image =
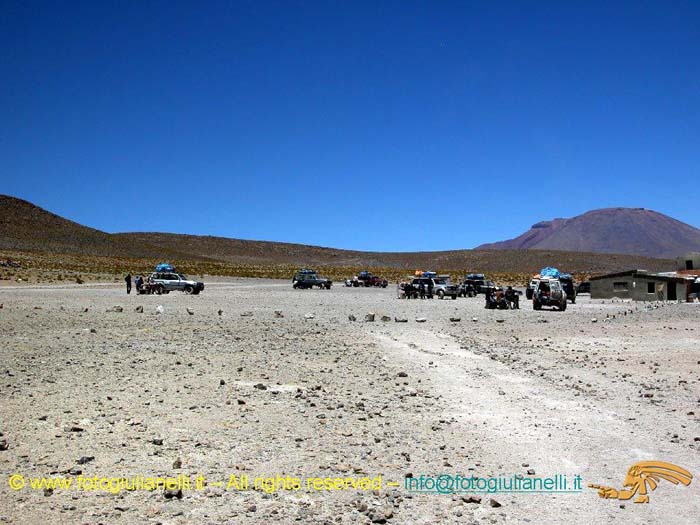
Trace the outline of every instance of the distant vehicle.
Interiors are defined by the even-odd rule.
[[[351,285],[357,287],[357,286],[372,287],[379,287],[386,288],[388,285],[388,281],[367,271],[364,271],[359,273],[356,277],[351,280]]]
[[[562,285],[558,279],[553,279],[541,278],[533,294],[533,310],[541,310],[542,306],[554,307],[561,311],[565,311],[567,306],[567,297]]]
[[[154,272],[144,284],[137,292],[141,294],[145,293],[166,294],[172,291],[182,291],[186,294],[198,295],[204,288],[204,283],[188,279],[185,275],[173,272]]]
[[[438,298],[443,299],[446,297],[451,297],[454,301],[457,297],[459,292],[458,286],[451,284],[449,280],[449,276],[437,276],[436,278],[424,277],[417,277],[412,280],[411,284],[415,289],[419,289],[422,283],[424,285],[427,293],[430,284],[432,284],[433,292]]]
[[[576,301],[576,289],[574,279],[572,275],[563,272],[560,276],[559,280],[566,294],[568,300],[574,305]]]
[[[459,286],[451,283],[450,276],[448,275],[439,275],[434,279],[434,292],[438,297],[439,299],[443,299],[446,297],[450,297],[454,300],[456,300],[459,294]]]
[[[309,289],[315,286],[321,289],[331,289],[332,281],[318,276],[314,270],[302,269],[295,274],[292,280],[293,288],[296,289]]]
[[[591,292],[591,285],[590,281],[583,281],[578,285],[577,290],[577,294],[590,294]]]
[[[537,287],[538,283],[540,282],[540,278],[539,277],[535,277],[530,280],[530,281],[526,289],[526,299],[531,300],[533,296],[534,291]]]
[[[491,281],[487,280],[484,274],[467,274],[461,285],[464,290],[468,289],[470,285],[473,289],[475,294],[482,294],[492,290],[496,290],[496,285]]]

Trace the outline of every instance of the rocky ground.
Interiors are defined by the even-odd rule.
[[[0,291],[1,360],[0,423],[0,522],[117,523],[475,523],[698,523],[700,503],[700,304],[655,305],[580,299],[565,312],[533,311],[525,300],[521,311],[486,311],[482,299],[398,301],[394,289],[292,290],[289,282],[235,279],[208,284],[202,295],[129,296],[113,285],[3,287]],[[584,490],[570,494],[442,494],[413,494],[404,488],[404,477],[445,473],[482,476],[582,475]],[[53,490],[11,489],[8,480],[16,472],[25,477],[66,477],[201,476],[207,484],[181,492]],[[628,466],[647,458],[666,461],[685,467],[696,477],[688,488],[661,480],[648,505],[599,498],[588,482],[621,488]],[[383,477],[382,490],[242,490],[226,489],[230,474],[269,477]],[[364,322],[367,312],[375,313],[375,322]]]

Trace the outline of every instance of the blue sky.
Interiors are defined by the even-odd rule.
[[[0,192],[22,197],[65,217],[107,231],[170,231],[386,251],[463,249],[517,235],[535,222],[610,206],[648,207],[700,227],[700,3],[696,2],[195,2],[1,2],[0,37]]]

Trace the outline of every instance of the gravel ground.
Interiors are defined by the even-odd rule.
[[[640,303],[592,301],[584,296],[564,312],[534,311],[524,299],[521,311],[486,311],[482,299],[405,301],[396,299],[396,289],[292,290],[289,282],[214,278],[201,295],[129,296],[114,286],[3,287],[0,291],[1,389],[0,464],[5,478],[0,486],[0,522],[117,523],[613,523],[696,523],[700,522],[700,304],[644,305]],[[567,494],[482,494],[478,503],[467,494],[412,494],[403,485],[407,475],[582,476],[583,492]],[[178,494],[161,490],[107,491],[10,489],[8,478],[16,473],[29,477],[69,477],[200,476],[206,483]],[[667,461],[688,469],[696,477],[688,487],[661,481],[646,505],[599,498],[588,482],[620,488],[630,465],[648,459]],[[375,478],[382,475],[381,490],[309,490],[307,477]],[[297,476],[303,483],[301,490],[253,490],[254,477]],[[248,490],[227,487],[231,474],[250,477]],[[375,322],[363,322],[368,311],[376,314]]]

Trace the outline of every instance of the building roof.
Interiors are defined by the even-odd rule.
[[[645,270],[635,269],[637,270],[631,270],[592,277],[591,276],[590,281],[595,281],[605,279],[625,277],[629,277],[644,278],[668,282],[683,282],[694,279],[689,275],[680,275],[678,274],[674,275],[649,273]]]

